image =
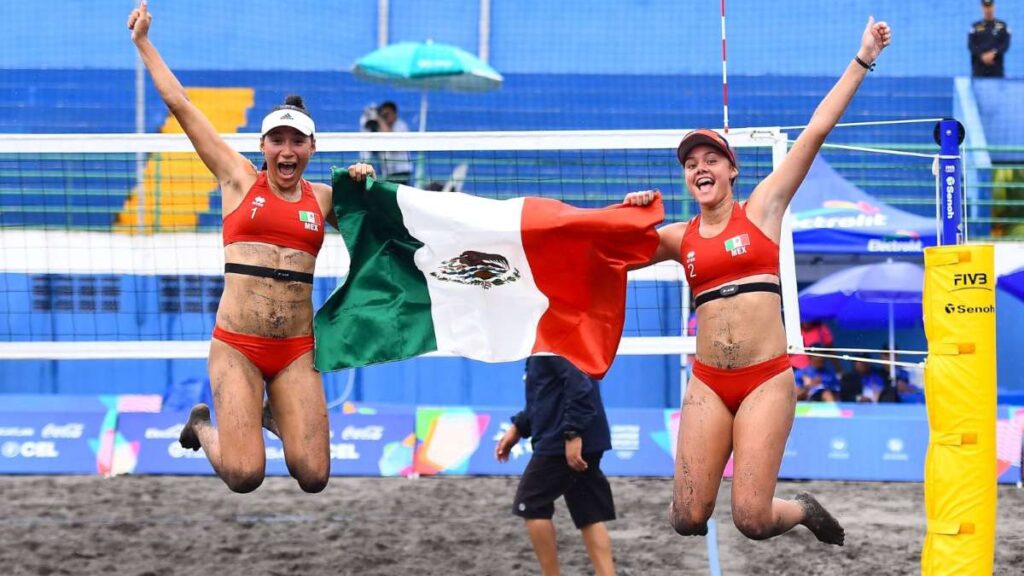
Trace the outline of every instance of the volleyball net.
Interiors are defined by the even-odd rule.
[[[0,269],[0,357],[11,359],[205,358],[223,285],[223,253],[221,235],[221,196],[216,183],[183,135],[11,135],[0,146],[0,178],[4,207],[0,222],[0,250],[4,255]],[[685,187],[674,151],[681,132],[659,131],[348,134],[325,133],[317,136],[317,151],[305,173],[310,180],[327,181],[331,168],[369,157],[370,161],[407,156],[420,188],[463,192],[495,199],[528,196],[552,197],[578,207],[598,207],[618,203],[628,191],[658,188],[664,195],[667,222],[688,220],[697,209]],[[694,341],[686,332],[689,296],[678,263],[664,263],[631,273],[622,354],[680,354],[694,351]],[[730,132],[742,169],[737,193],[744,198],[785,154],[786,136],[771,128]],[[345,277],[348,259],[341,236],[330,233],[318,260],[313,303],[318,306]],[[787,311],[794,345],[798,340],[793,247],[784,243],[783,276],[789,278]],[[227,141],[259,166],[258,135],[228,134]]]

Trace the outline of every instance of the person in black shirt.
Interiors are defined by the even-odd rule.
[[[552,521],[555,500],[563,495],[575,526],[580,530],[595,572],[599,575],[614,574],[611,541],[604,523],[616,518],[610,484],[599,467],[603,453],[611,448],[610,430],[600,394],[599,382],[588,377],[565,359],[557,356],[538,356],[527,359],[525,378],[527,407],[512,418],[512,424],[496,446],[495,455],[500,462],[507,461],[512,450],[522,438],[532,438],[533,454],[520,480],[514,502],[513,514],[523,517],[543,575],[559,574],[555,527]]]
[[[840,384],[839,400],[843,402],[868,402],[875,403],[898,402],[899,398],[895,387],[888,377],[875,368],[872,364],[863,360],[853,360],[853,370],[843,375]]]
[[[973,23],[968,38],[968,46],[971,54],[972,72],[973,77],[1004,77],[1004,53],[1009,49],[1010,41],[1010,31],[1006,22],[995,18],[995,9],[994,0],[981,0],[983,19]]]

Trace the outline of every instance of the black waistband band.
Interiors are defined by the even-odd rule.
[[[231,273],[240,274],[286,281],[295,281],[309,284],[313,284],[313,274],[301,272],[257,266],[231,263],[225,263],[225,273]]]
[[[694,303],[694,310],[703,304],[718,299],[731,297],[738,294],[754,292],[769,292],[777,294],[781,296],[781,288],[779,284],[764,282],[754,282],[742,284],[729,284],[716,289],[703,293],[695,298]]]

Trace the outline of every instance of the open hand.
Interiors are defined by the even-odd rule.
[[[127,26],[131,33],[131,38],[134,43],[147,37],[152,19],[152,15],[148,12],[148,8],[146,0],[142,0],[138,8],[134,9],[128,17]]]
[[[512,449],[520,440],[520,435],[516,426],[514,425],[510,427],[499,441],[495,450],[495,456],[498,462],[507,462]]]

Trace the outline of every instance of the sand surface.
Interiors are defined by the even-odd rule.
[[[509,514],[517,478],[333,478],[323,494],[304,495],[290,478],[269,478],[254,494],[234,495],[214,477],[56,477],[0,476],[0,573],[11,575],[288,575],[464,574],[483,575],[532,574],[539,572],[521,520]],[[847,530],[847,545],[841,548],[820,544],[802,527],[769,541],[750,542],[731,524],[729,482],[724,482],[715,514],[723,575],[816,574],[859,575],[918,574],[924,527],[922,484],[816,482],[780,483],[777,494],[788,498],[803,490],[810,491],[839,518]],[[619,575],[708,574],[707,539],[677,536],[666,523],[665,510],[671,483],[669,479],[612,478],[612,486],[620,518],[609,525]],[[1000,486],[995,574],[1024,574],[1024,490]],[[563,574],[591,574],[585,551],[561,501],[555,515]]]

